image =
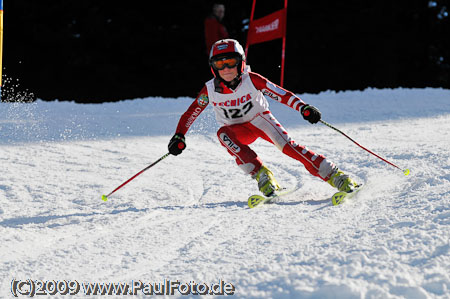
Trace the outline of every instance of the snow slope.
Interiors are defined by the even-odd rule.
[[[104,203],[101,198],[134,174],[167,152],[167,145],[180,116],[191,103],[191,98],[166,99],[150,98],[111,103],[86,105],[64,102],[37,102],[30,104],[0,103],[0,298],[11,298],[11,280],[45,280],[89,282],[162,282],[166,280],[212,284],[221,281],[233,284],[237,298],[450,298],[450,90],[422,89],[367,90],[300,95],[304,101],[319,107],[325,120],[338,127],[361,144],[403,168],[412,169],[409,177],[359,148],[343,136],[321,124],[309,125],[293,110],[271,100],[271,110],[296,141],[330,158],[341,168],[367,185],[355,200],[334,208],[328,200],[334,189],[308,174],[302,165],[279,152],[274,146],[258,140],[253,146],[283,185],[299,188],[280,203],[250,210],[246,206],[246,197],[257,192],[256,183],[242,173],[219,143],[214,133],[217,129],[211,107],[195,122],[187,137],[187,150],[178,157],[170,156],[131,182]],[[82,287],[76,298],[85,298]]]

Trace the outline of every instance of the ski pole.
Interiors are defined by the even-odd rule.
[[[139,175],[141,174],[158,163],[159,162],[164,159],[170,155],[170,153],[167,153],[156,161],[149,165],[123,183],[107,195],[102,195],[102,200],[106,202],[109,196],[110,196],[115,192],[121,188]]]
[[[383,158],[366,148],[361,145],[355,141],[343,132],[330,124],[322,120],[320,120],[321,123],[338,132],[350,140],[358,146],[364,150],[375,156],[383,161],[396,168],[402,170],[405,176],[408,176],[410,172],[410,170],[408,169],[402,169],[396,165],[390,162]]]

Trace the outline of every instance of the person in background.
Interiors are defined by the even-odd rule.
[[[246,58],[242,47],[236,39],[224,39],[216,42],[211,49],[209,62],[214,78],[205,83],[198,96],[180,119],[174,135],[168,145],[169,152],[173,155],[178,155],[186,148],[185,135],[192,124],[208,104],[212,105],[217,120],[221,127],[217,133],[220,142],[235,159],[237,164],[244,172],[257,181],[259,189],[265,196],[269,196],[281,188],[272,173],[253,150],[249,147],[256,139],[261,138],[273,144],[284,154],[302,163],[310,173],[342,191],[349,192],[357,186],[356,182],[343,172],[333,163],[324,156],[315,153],[304,146],[296,143],[269,110],[269,104],[266,97],[270,98],[287,106],[299,112],[303,118],[313,124],[319,122],[321,118],[321,112],[315,107],[305,103],[293,93],[276,85],[257,73],[251,72],[246,65]]]
[[[204,23],[206,48],[207,54],[209,54],[211,48],[214,43],[219,40],[228,38],[229,36],[228,32],[222,21],[224,17],[225,13],[225,7],[223,4],[219,4],[215,3],[212,8],[212,13],[205,19]]]

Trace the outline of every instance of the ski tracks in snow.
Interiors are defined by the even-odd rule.
[[[402,167],[412,169],[409,177],[358,148],[348,140],[323,126],[286,127],[296,141],[327,157],[366,186],[354,199],[341,206],[333,207],[328,199],[334,191],[329,185],[307,173],[303,166],[283,154],[272,145],[258,140],[253,147],[284,186],[297,188],[296,192],[282,198],[281,202],[252,210],[247,208],[246,199],[257,191],[256,182],[243,174],[233,160],[217,141],[214,133],[187,135],[187,150],[180,156],[171,156],[132,181],[104,202],[100,198],[165,153],[170,136],[131,137],[84,141],[63,141],[1,145],[0,161],[3,171],[0,175],[1,297],[10,296],[9,287],[12,278],[112,282],[138,280],[161,283],[164,279],[213,283],[221,279],[234,285],[237,297],[260,298],[447,298],[450,287],[450,231],[450,157],[448,147],[450,120],[448,114],[438,117],[399,119],[347,124],[339,124],[339,128],[368,148]]]

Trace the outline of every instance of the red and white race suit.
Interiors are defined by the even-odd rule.
[[[260,137],[274,145],[285,154],[301,162],[312,175],[328,180],[335,166],[322,155],[318,155],[301,145],[296,144],[281,125],[270,112],[267,97],[282,103],[298,111],[305,103],[298,97],[291,92],[279,87],[257,73],[251,72],[244,72],[239,85],[234,91],[217,80],[213,79],[207,82],[195,100],[181,117],[177,127],[176,133],[186,134],[192,124],[209,103],[212,104],[218,123],[222,125],[217,134],[221,143],[235,159],[240,168],[246,173],[253,175],[258,171],[262,164],[261,158],[248,146]]]

